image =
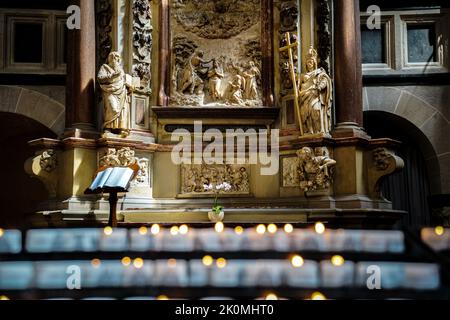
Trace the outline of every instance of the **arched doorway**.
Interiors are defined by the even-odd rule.
[[[43,137],[56,138],[56,134],[38,121],[32,119],[20,114],[5,112],[0,112],[0,144],[1,148],[0,167],[1,184],[0,201],[0,228],[20,228],[25,226],[30,215],[35,212],[38,204],[47,198],[47,191],[43,184],[37,179],[29,177],[24,169],[24,164],[27,159],[33,156],[33,152],[26,142]]]
[[[436,159],[434,149],[430,142],[420,129],[406,119],[391,113],[380,111],[364,111],[364,126],[371,137],[376,138],[388,137],[402,142],[401,146],[397,149],[398,154],[405,162],[405,166],[403,170],[387,178],[383,184],[382,188],[383,194],[386,198],[392,201],[394,209],[403,210],[407,211],[408,215],[404,217],[402,224],[411,227],[418,227],[435,223],[432,215],[429,200],[431,194],[431,190],[440,188],[440,186],[431,186],[429,177],[430,173],[439,167],[439,163],[429,159]]]

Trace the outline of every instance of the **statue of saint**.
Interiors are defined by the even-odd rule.
[[[318,68],[317,59],[317,52],[311,47],[309,50],[306,61],[306,65],[307,73],[301,75],[300,80],[299,98],[302,121],[305,134],[328,134],[331,129],[332,86],[332,81],[330,77],[323,68]]]
[[[104,108],[104,119],[103,130],[115,133],[118,132],[124,136],[128,135],[130,128],[130,115],[131,93],[136,87],[139,87],[138,80],[125,73],[122,66],[120,54],[116,52],[111,52],[108,57],[108,62],[101,67],[98,74],[98,81],[103,92]]]

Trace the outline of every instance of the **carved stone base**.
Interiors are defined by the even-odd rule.
[[[332,133],[333,138],[347,138],[356,137],[366,139],[370,139],[370,137],[363,128],[359,127],[356,123],[350,122],[346,122],[344,123],[338,123]]]

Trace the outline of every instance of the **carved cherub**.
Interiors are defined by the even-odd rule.
[[[330,186],[332,179],[331,168],[336,165],[336,161],[329,157],[327,148],[323,147],[316,148],[313,153],[313,148],[305,147],[297,151],[299,163],[298,171],[300,183],[300,187],[306,192],[312,190],[325,189]]]
[[[121,165],[124,166],[129,166],[136,163],[138,159],[135,156],[135,151],[128,147],[127,147],[120,149],[117,153],[117,155]]]
[[[104,156],[100,158],[99,163],[100,167],[107,166],[120,166],[120,161],[117,155],[117,153],[116,149],[112,148],[108,148],[107,152]]]

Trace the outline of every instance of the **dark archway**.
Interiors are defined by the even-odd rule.
[[[39,203],[46,199],[48,195],[44,186],[38,179],[30,177],[24,170],[24,162],[34,154],[26,142],[43,137],[56,138],[55,133],[37,121],[21,115],[12,113],[0,112],[0,146],[2,155],[0,158],[0,227],[5,228],[20,228],[25,227],[29,218],[36,210]]]
[[[369,135],[373,138],[378,138],[387,137],[403,142],[397,151],[399,156],[403,158],[405,162],[405,168],[401,171],[387,178],[382,186],[383,194],[386,198],[392,201],[394,209],[404,210],[408,212],[402,222],[405,226],[418,227],[433,224],[434,218],[431,213],[429,199],[433,188],[430,184],[429,173],[435,170],[434,166],[440,167],[437,160],[433,161],[429,159],[436,159],[434,151],[433,147],[425,135],[413,124],[407,120],[394,114],[380,111],[364,111],[364,125]],[[439,186],[434,186],[434,189],[439,188]]]

